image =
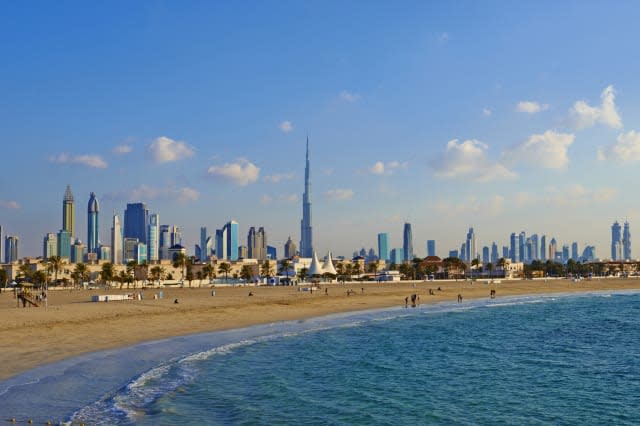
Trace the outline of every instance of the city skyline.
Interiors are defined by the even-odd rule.
[[[122,220],[126,203],[143,202],[166,223],[179,225],[189,251],[199,242],[199,227],[216,228],[232,219],[240,224],[243,239],[250,223],[266,227],[270,244],[281,249],[289,236],[299,242],[302,164],[307,133],[313,143],[313,245],[317,252],[348,255],[357,247],[377,247],[377,233],[389,233],[388,249],[402,247],[402,224],[411,222],[415,255],[425,256],[427,239],[436,240],[439,257],[460,246],[462,231],[473,223],[479,248],[494,242],[507,247],[510,232],[545,235],[561,244],[596,245],[599,257],[609,257],[610,225],[616,220],[638,223],[640,209],[632,194],[640,160],[640,89],[635,82],[640,60],[631,54],[639,35],[629,5],[570,2],[555,4],[406,3],[402,8],[374,1],[365,8],[343,3],[291,4],[284,11],[257,2],[249,14],[235,5],[61,4],[8,4],[1,18],[0,33],[13,42],[6,49],[7,65],[0,70],[4,178],[0,179],[0,222],[4,235],[19,237],[20,256],[40,256],[44,235],[60,232],[60,188],[72,185],[78,210],[92,191],[97,194],[102,215],[116,211]],[[71,236],[86,243],[87,216],[76,212]],[[103,216],[98,229],[103,244],[109,244],[111,221]],[[313,30],[314,38],[298,37]],[[640,252],[631,240],[631,254]]]

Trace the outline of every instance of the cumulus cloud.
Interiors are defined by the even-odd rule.
[[[493,196],[479,198],[475,196],[470,196],[459,202],[453,202],[449,200],[436,202],[433,206],[434,210],[448,217],[452,215],[467,215],[472,214],[487,217],[493,217],[498,216],[504,212],[505,201],[505,197],[501,195],[495,195]]]
[[[229,163],[219,166],[211,166],[208,170],[208,174],[213,177],[230,181],[241,186],[245,186],[258,180],[259,176],[260,168],[256,167],[253,163],[245,159],[240,159],[234,163]]]
[[[67,164],[82,165],[87,167],[103,169],[107,168],[109,166],[106,162],[101,156],[97,155],[70,155],[66,153],[62,153],[56,156],[51,156],[49,159],[50,162],[58,164]]]
[[[599,123],[614,128],[622,128],[622,122],[615,104],[615,91],[613,85],[608,85],[601,94],[602,103],[600,107],[595,107],[591,106],[585,101],[577,101],[570,110],[570,119],[575,127],[579,129],[591,127]]]
[[[640,134],[632,130],[625,134],[623,133],[618,135],[616,142],[606,147],[598,149],[598,159],[603,160],[612,160],[622,162],[635,162],[640,161]]]
[[[8,201],[0,200],[0,208],[7,209],[20,209],[21,207],[19,203],[15,201]]]
[[[516,111],[526,113],[533,114],[549,109],[549,104],[540,104],[536,102],[532,101],[520,101],[516,107]]]
[[[293,131],[293,126],[291,122],[289,121],[284,121],[279,124],[279,128],[280,128],[282,132],[287,133]]]
[[[285,173],[283,174],[278,174],[268,175],[263,178],[264,181],[272,183],[280,183],[281,181],[294,179],[295,175],[294,173]]]
[[[486,107],[484,107],[482,111],[483,115],[486,117],[490,117],[492,114],[492,110],[490,108]]]
[[[285,202],[286,203],[292,203],[298,201],[298,194],[283,194],[276,196],[272,196],[268,194],[263,194],[261,197],[261,203],[266,204],[276,201],[281,203]]]
[[[552,169],[558,169],[565,168],[569,162],[567,152],[569,147],[573,142],[575,138],[575,134],[560,133],[549,130],[542,134],[536,134],[532,135],[524,142],[505,152],[504,158],[507,163],[527,163],[534,166]]]
[[[448,142],[444,153],[432,163],[435,173],[439,177],[449,179],[466,179],[478,182],[485,182],[502,179],[511,179],[517,176],[511,171],[503,165],[497,162],[489,160],[487,155],[488,145],[476,140],[469,140],[459,143],[457,138]]]
[[[560,188],[554,187],[548,187],[543,193],[537,194],[526,192],[522,192],[518,193],[513,196],[513,204],[519,207],[526,207],[534,205],[541,206],[559,207],[572,206],[582,206],[596,204],[609,201],[615,198],[618,192],[615,188],[604,187],[596,188],[587,188],[579,184],[572,184]]]
[[[122,144],[113,148],[112,152],[115,154],[127,154],[132,152],[134,148],[130,145],[126,144]]]
[[[193,148],[182,141],[176,141],[164,136],[162,136],[155,139],[148,147],[148,152],[155,163],[164,163],[173,162],[188,158],[193,156],[195,152]]]
[[[369,173],[377,175],[389,175],[393,174],[396,170],[401,169],[407,169],[409,164],[405,162],[401,163],[397,161],[392,161],[385,163],[381,161],[377,161],[374,165],[369,168]]]
[[[177,201],[181,203],[196,201],[200,198],[200,193],[196,189],[188,187],[155,187],[143,184],[135,188],[106,194],[104,198],[108,200],[122,200],[129,201],[163,199],[168,199]]]
[[[328,190],[325,194],[328,199],[333,200],[348,200],[352,199],[354,195],[354,191],[350,189],[330,189],[332,190]]]
[[[345,90],[341,91],[339,96],[342,100],[350,103],[354,103],[360,99],[360,95],[347,91],[348,90]]]

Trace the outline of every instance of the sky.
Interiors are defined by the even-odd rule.
[[[0,142],[2,157],[0,180],[0,222],[6,235],[20,236],[20,256],[40,256],[43,236],[62,227],[62,200],[67,183],[75,194],[77,237],[86,242],[86,210],[90,192],[96,192],[100,205],[100,240],[108,245],[112,212],[122,215],[127,202],[145,202],[162,223],[181,226],[189,253],[199,238],[199,227],[206,226],[211,234],[229,220],[238,220],[243,241],[250,226],[264,226],[279,255],[288,236],[299,242],[306,137],[310,145],[314,242],[319,253],[350,256],[355,249],[377,247],[377,232],[388,232],[392,247],[401,247],[403,222],[412,222],[415,254],[426,256],[426,239],[435,239],[440,257],[461,246],[469,226],[475,229],[479,245],[507,245],[511,232],[539,233],[564,244],[595,245],[597,257],[609,257],[612,222],[629,220],[632,234],[640,227],[640,206],[635,189],[640,176],[640,56],[638,52],[640,4],[636,2],[380,1],[109,2],[35,1],[3,3],[0,18]],[[632,238],[633,257],[640,257],[640,245]]]

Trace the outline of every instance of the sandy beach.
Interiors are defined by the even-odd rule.
[[[211,288],[113,289],[108,291],[90,290],[57,290],[49,292],[48,308],[18,308],[13,292],[3,292],[0,296],[0,337],[3,359],[0,365],[0,381],[34,367],[90,352],[127,346],[137,343],[188,334],[231,329],[279,321],[309,318],[334,313],[398,306],[404,306],[404,299],[414,293],[419,294],[421,303],[455,302],[459,293],[466,299],[488,298],[491,289],[495,289],[498,297],[529,294],[640,289],[640,279],[625,279],[597,279],[575,282],[568,280],[519,280],[488,284],[483,281],[472,282],[457,281],[422,282],[329,284],[314,292],[298,291],[298,287],[216,287],[214,297]],[[123,294],[143,292],[143,300],[91,303],[91,296],[101,294]],[[165,292],[163,300],[152,297],[161,291]]]

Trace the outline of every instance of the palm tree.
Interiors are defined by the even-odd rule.
[[[267,278],[267,279],[271,278],[273,272],[273,268],[272,268],[270,263],[269,260],[266,260],[262,263],[261,268],[261,274],[262,276]]]
[[[280,270],[280,274],[283,274],[287,276],[288,277],[289,276],[289,272],[291,269],[291,263],[289,260],[285,259],[281,261]]]
[[[29,281],[33,275],[33,272],[29,263],[25,262],[20,265],[18,273],[18,277],[22,278],[26,281]]]
[[[345,276],[344,278],[345,270],[345,266],[343,262],[341,261],[336,264],[336,271],[338,275],[338,280],[343,282],[344,284]]]
[[[118,274],[116,278],[120,285],[120,288],[121,290],[125,282],[127,283],[131,280],[131,276],[124,270],[121,270],[119,274]]]
[[[184,281],[185,275],[185,270],[189,261],[189,259],[184,253],[180,252],[174,256],[173,263],[173,267],[176,268],[180,268],[181,270],[181,277],[182,281]]]
[[[493,274],[494,268],[495,268],[493,263],[489,262],[486,266],[490,273],[490,278],[494,277],[493,276]]]
[[[87,281],[85,280],[89,278],[89,273],[87,265],[83,263],[77,263],[75,267],[74,273],[76,276],[77,281],[78,279],[78,287],[80,287],[82,282]]]
[[[301,279],[303,283],[308,275],[308,268],[306,267],[304,267],[300,269],[299,274],[301,278]]]
[[[48,260],[49,265],[51,269],[54,273],[54,281],[57,285],[58,278],[58,274],[62,267],[63,262],[61,257],[59,256],[51,256]]]
[[[191,284],[194,278],[194,275],[191,267],[189,266],[187,267],[186,278],[189,284],[189,288],[191,288]]]
[[[475,267],[476,272],[476,276],[481,263],[479,259],[478,258],[474,258],[471,262],[471,268]],[[471,271],[471,275],[473,276],[473,274]],[[472,269],[469,270],[472,271]]]
[[[163,267],[159,266],[155,266],[150,269],[151,276],[154,281],[158,281],[158,286],[160,286],[161,282],[162,279],[165,273],[165,271]]]
[[[207,263],[203,268],[203,272],[210,282],[215,276],[215,270],[211,264],[209,263]]]
[[[223,262],[218,265],[218,272],[223,273],[225,276],[225,281],[226,283],[228,279],[228,275],[231,270],[231,266],[230,264],[226,262]]]
[[[503,257],[499,259],[498,260],[497,265],[503,272],[503,276],[507,277],[506,276],[506,274],[504,270],[505,266],[507,262],[505,258]]]
[[[246,282],[250,282],[253,277],[253,273],[251,269],[248,265],[244,265],[241,270],[241,272],[240,277],[246,281]]]
[[[134,289],[136,286],[136,284],[134,276],[135,276],[135,270],[137,265],[137,261],[131,260],[127,262],[126,267],[126,273],[133,279],[131,280],[127,280],[127,288],[129,288],[129,283],[133,282],[134,284]]]
[[[199,281],[199,287],[201,287],[202,281],[202,280],[204,277],[204,275],[202,269],[196,272],[196,277]]]
[[[362,272],[361,266],[359,262],[356,262],[352,267],[352,271],[351,271],[353,275],[357,275],[359,276]]]
[[[8,275],[7,271],[3,268],[0,268],[0,285],[4,288],[6,289],[6,287],[8,280]]]
[[[33,273],[32,278],[35,285],[39,287],[44,287],[45,284],[47,279],[46,274],[47,273],[42,270],[38,270]]]
[[[377,273],[379,265],[379,261],[377,260],[375,260],[368,263],[367,268],[368,273],[373,273],[374,275],[374,280],[377,281]]]
[[[101,274],[100,272],[100,274],[102,279],[105,283],[106,286],[109,286],[110,281],[112,281],[114,276],[114,271],[113,264],[109,262],[102,264]]]

